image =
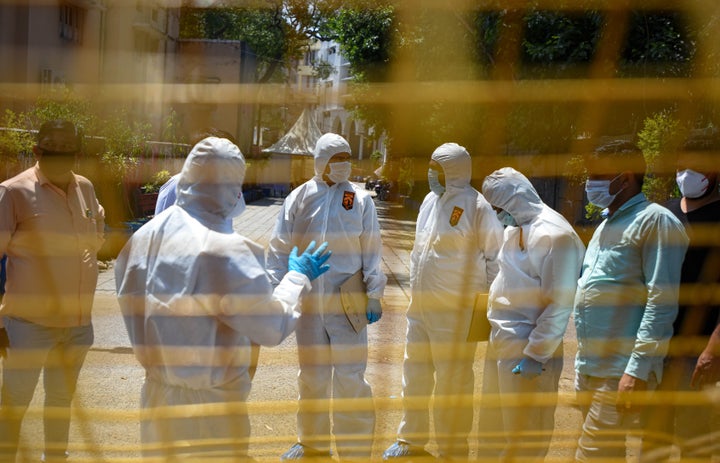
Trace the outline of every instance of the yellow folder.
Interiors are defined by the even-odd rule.
[[[479,342],[488,341],[491,329],[491,326],[487,318],[488,302],[488,293],[478,293],[476,295],[472,317],[467,338],[467,342]]]
[[[348,319],[354,330],[358,333],[364,329],[368,323],[366,313],[367,303],[368,299],[366,286],[363,280],[363,273],[361,269],[346,280],[340,287],[340,292],[342,307]]]

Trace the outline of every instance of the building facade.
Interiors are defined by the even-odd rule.
[[[253,152],[253,134],[263,133],[256,126],[256,104],[235,98],[223,99],[233,85],[245,82],[252,83],[255,69],[253,56],[240,41],[180,39],[180,2],[173,0],[51,0],[46,2],[0,2],[0,61],[7,64],[0,66],[0,108],[21,112],[32,106],[43,92],[54,89],[71,89],[94,103],[107,104],[102,108],[110,112],[119,107],[129,110],[130,115],[151,122],[156,138],[160,139],[166,119],[174,110],[186,136],[201,127],[214,126],[235,134],[244,152]],[[337,132],[349,140],[355,159],[368,161],[373,152],[385,153],[384,140],[344,108],[351,78],[349,62],[343,57],[338,43],[317,41],[310,44],[307,54],[291,77],[286,95],[289,103],[303,101],[314,107],[316,122],[322,132]],[[255,144],[263,142],[255,135]]]
[[[310,45],[303,62],[299,63],[294,81],[298,93],[309,95],[308,101],[316,101],[316,121],[322,132],[332,132],[340,134],[348,140],[353,151],[353,157],[359,160],[368,160],[373,152],[379,152],[384,163],[386,154],[384,134],[376,134],[373,127],[367,127],[364,121],[355,118],[352,113],[346,110],[345,104],[353,78],[348,60],[343,56],[339,44],[333,41],[315,41]]]
[[[0,2],[0,59],[5,64],[0,67],[0,103],[3,108],[22,111],[33,104],[38,96],[47,90],[61,88],[72,89],[91,100],[126,104],[131,111],[147,116],[157,127],[168,112],[162,84],[173,80],[179,32],[180,5],[173,7],[172,2],[107,0],[60,0],[44,2]]]

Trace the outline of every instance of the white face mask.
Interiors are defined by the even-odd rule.
[[[339,162],[329,163],[330,173],[327,174],[327,177],[334,183],[340,183],[348,180],[350,176],[351,172],[352,166],[351,162],[346,161],[344,162]]]
[[[444,186],[440,183],[439,178],[439,172],[434,169],[428,169],[428,181],[430,189],[439,196],[442,196],[446,190]]]
[[[690,169],[685,169],[676,173],[676,181],[681,193],[684,197],[693,199],[703,197],[708,190],[709,182],[706,176]]]
[[[238,195],[238,200],[235,206],[228,216],[229,219],[235,218],[239,216],[243,213],[246,208],[246,204],[244,200],[244,196],[241,191],[239,197]]]
[[[503,210],[496,214],[500,222],[505,226],[517,226],[517,223],[513,216],[506,211],[504,210]]]
[[[614,182],[621,174],[620,174],[611,180],[587,180],[586,183],[585,189],[589,202],[601,208],[608,208],[615,198],[622,190],[620,190],[614,194],[609,194],[609,188],[612,182]]]

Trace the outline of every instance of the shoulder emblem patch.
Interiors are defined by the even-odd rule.
[[[462,215],[464,211],[462,208],[455,206],[453,209],[449,222],[452,227],[456,226],[459,222]]]
[[[350,210],[354,207],[355,192],[348,191],[344,191],[343,194],[342,205],[345,210]]]

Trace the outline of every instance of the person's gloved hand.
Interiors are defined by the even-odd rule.
[[[369,325],[376,322],[379,321],[382,316],[382,307],[379,299],[369,298],[367,303],[366,314]]]
[[[295,246],[289,256],[288,266],[289,270],[294,270],[307,276],[312,281],[330,269],[330,265],[323,265],[330,257],[332,252],[327,250],[328,242],[323,243],[318,249],[313,252],[315,245],[315,241],[312,241],[301,255],[298,256],[298,248]]]
[[[0,328],[0,358],[2,358],[6,357],[7,352],[6,351],[9,346],[9,339],[6,332],[5,328]]]
[[[532,379],[538,376],[542,373],[543,369],[543,364],[529,357],[524,357],[517,366],[513,368],[512,373],[516,375],[520,375],[526,379]]]

